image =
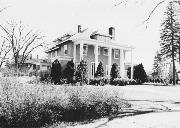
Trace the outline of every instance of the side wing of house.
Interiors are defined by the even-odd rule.
[[[73,51],[74,47],[73,49],[74,46],[72,41],[70,40],[69,40],[65,42],[58,45],[58,47],[57,45],[55,49],[52,49],[47,52],[48,56],[48,59],[51,60],[51,63],[55,61],[57,59],[60,63],[63,70],[66,66],[67,62],[73,60]]]

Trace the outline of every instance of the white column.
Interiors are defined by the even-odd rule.
[[[98,64],[98,45],[94,45],[94,49],[95,59],[95,72],[97,70]]]
[[[74,48],[73,55],[74,53],[73,57],[73,61],[75,65],[76,63],[76,44],[74,42]]]
[[[111,46],[108,50],[108,76],[110,79],[110,75],[112,64],[112,49]]]
[[[83,60],[83,43],[80,43],[80,61]]]
[[[122,78],[124,78],[124,72],[125,68],[124,65],[124,50],[122,49],[120,49],[120,73]]]
[[[133,69],[133,50],[131,48],[131,77],[129,78],[133,79],[133,72],[134,74]]]

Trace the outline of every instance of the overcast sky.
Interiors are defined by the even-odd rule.
[[[42,32],[46,37],[46,41],[50,42],[59,36],[67,32],[72,31],[77,31],[77,26],[78,24],[82,25],[82,28],[98,29],[100,30],[107,31],[109,27],[113,26],[116,30],[116,37],[119,41],[119,43],[123,44],[132,45],[136,48],[134,52],[134,63],[142,63],[147,71],[152,69],[153,60],[156,50],[159,49],[159,36],[160,24],[163,17],[163,12],[165,9],[165,5],[159,7],[157,11],[153,14],[148,24],[141,24],[148,16],[148,15],[153,8],[157,4],[158,0],[137,0],[131,0],[126,4],[122,4],[118,6],[114,6],[119,0],[0,0],[1,6],[8,7],[0,16],[0,22],[12,20],[16,20],[17,21],[21,20],[24,24],[28,25],[34,29]],[[34,53],[39,55],[44,57],[43,51]]]

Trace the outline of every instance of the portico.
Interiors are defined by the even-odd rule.
[[[117,63],[120,68],[120,75],[123,79],[124,78],[126,77],[125,70],[125,60],[126,54],[127,52],[131,52],[131,58],[129,63],[131,64],[131,79],[133,79],[133,49],[132,47],[119,45],[118,43],[107,42],[105,43],[100,41],[88,39],[83,39],[76,41],[74,44],[74,52],[73,57],[74,63],[79,63],[79,61],[85,59],[83,60],[88,61],[89,55],[89,53],[92,53],[93,57],[90,58],[94,58],[89,61],[93,61],[95,64],[95,72],[100,61],[103,61],[104,68],[109,67],[105,70],[107,70],[107,73],[106,74],[109,79],[110,77],[111,67],[113,63],[117,62]],[[89,46],[93,46],[93,49],[86,49],[92,51],[88,51],[88,57],[84,55],[84,47],[85,45]],[[108,51],[107,55],[102,54],[102,48],[107,49],[109,49],[106,51]],[[118,52],[117,57],[119,54],[119,58],[114,58],[115,50],[117,54]],[[79,48],[79,57],[77,57],[77,45]],[[104,57],[101,56],[105,55],[104,56]],[[79,58],[79,60],[76,59]],[[92,66],[89,67],[92,68]]]

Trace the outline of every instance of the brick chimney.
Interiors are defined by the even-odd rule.
[[[78,33],[81,33],[81,25],[78,25]]]
[[[111,37],[111,39],[115,40],[115,28],[114,27],[110,27],[109,30],[109,34]]]

